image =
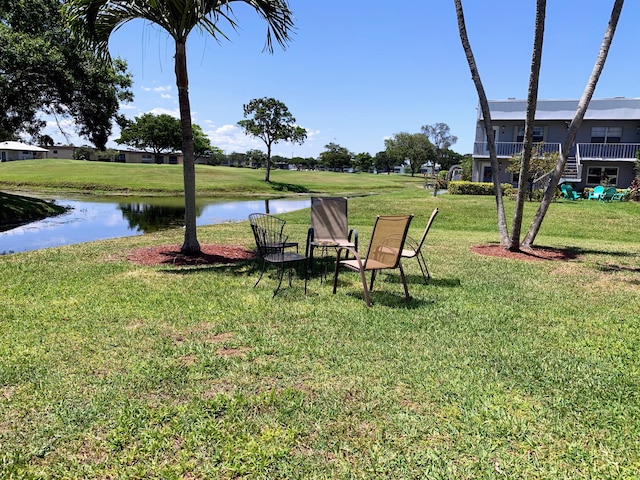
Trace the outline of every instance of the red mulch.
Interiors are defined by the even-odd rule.
[[[525,260],[532,261],[544,260],[557,261],[567,261],[575,259],[577,255],[575,251],[568,249],[543,248],[535,247],[529,250],[522,250],[518,252],[513,252],[505,249],[499,245],[493,244],[488,245],[477,245],[472,247],[472,251],[481,255],[492,256],[504,258]]]
[[[185,255],[180,252],[180,245],[144,247],[130,251],[127,256],[128,261],[141,265],[152,266],[159,265],[192,266],[235,263],[254,258],[256,253],[241,246],[208,244],[201,246],[201,253],[197,255]],[[530,250],[523,250],[519,252],[511,252],[496,244],[478,245],[472,247],[472,251],[481,255],[532,261],[542,260],[561,261],[568,261],[576,258],[576,252],[566,249],[540,248],[536,247]]]
[[[127,255],[127,259],[135,264],[151,266],[158,265],[192,266],[235,263],[255,257],[255,252],[240,246],[206,244],[208,245],[201,245],[201,253],[197,255],[185,255],[180,252],[181,245],[145,247],[130,251]]]

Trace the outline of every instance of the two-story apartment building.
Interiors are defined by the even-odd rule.
[[[608,99],[592,99],[576,138],[561,182],[570,182],[578,189],[600,185],[604,178],[610,185],[620,188],[628,187],[635,175],[634,168],[637,152],[640,148],[640,98],[617,97]],[[522,150],[526,112],[526,100],[509,99],[489,102],[498,158],[500,165],[500,182],[517,184],[517,175],[506,171],[510,158]],[[567,134],[567,130],[577,108],[578,100],[539,100],[535,115],[534,142],[542,142],[544,151],[559,152]],[[481,109],[478,111],[473,157],[472,181],[492,181],[489,155]]]

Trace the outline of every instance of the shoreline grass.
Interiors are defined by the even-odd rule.
[[[265,278],[256,289],[254,263],[183,268],[134,266],[125,259],[129,250],[147,245],[180,244],[180,230],[0,256],[0,329],[0,477],[9,478],[499,478],[636,478],[640,465],[640,298],[640,251],[636,227],[640,205],[554,202],[538,238],[538,245],[576,248],[579,258],[570,262],[521,261],[475,255],[470,246],[497,241],[494,200],[488,197],[430,196],[424,190],[410,188],[349,201],[350,225],[359,229],[362,245],[367,245],[375,214],[416,213],[410,232],[419,234],[434,206],[440,209],[425,246],[432,282],[423,286],[417,262],[405,262],[412,300],[405,303],[397,274],[380,275],[370,310],[365,306],[357,275],[342,274],[337,295],[331,294],[331,283],[312,278],[306,297],[300,278],[271,300],[275,279]],[[200,243],[254,245],[247,222],[198,227]],[[289,235],[303,243],[309,222],[309,210],[285,213]],[[529,216],[536,204],[526,205]]]

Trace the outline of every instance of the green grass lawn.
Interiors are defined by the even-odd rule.
[[[48,190],[103,194],[122,193],[177,195],[183,195],[182,165],[126,164],[68,160],[47,159],[40,160],[5,162],[0,165],[0,189]],[[264,182],[265,171],[245,168],[219,167],[196,165],[197,193],[202,196],[215,196],[280,195],[288,193],[308,193],[321,192],[334,194],[353,193],[367,194],[373,192],[387,191],[407,185],[422,186],[422,179],[420,175],[413,177],[401,175],[349,174],[328,172],[276,170],[271,171],[271,183]]]
[[[0,478],[351,478],[475,478],[637,478],[640,467],[640,249],[636,236],[640,205],[632,203],[554,202],[536,244],[576,250],[578,257],[570,262],[526,261],[477,256],[469,247],[498,241],[493,197],[433,196],[418,188],[407,189],[349,200],[350,225],[359,229],[362,249],[367,246],[375,214],[416,213],[410,233],[419,235],[434,207],[441,209],[427,240],[427,259],[433,279],[423,286],[417,262],[405,262],[412,300],[406,303],[397,273],[381,274],[372,296],[374,307],[366,308],[357,274],[342,272],[337,295],[331,293],[331,283],[311,278],[306,297],[299,277],[272,299],[275,278],[266,278],[255,288],[255,262],[188,268],[138,266],[127,261],[126,253],[137,247],[182,243],[182,230],[0,256]],[[199,227],[200,243],[254,245],[248,223]],[[284,215],[289,236],[304,242],[309,221],[309,209]],[[536,204],[526,205],[529,219]]]

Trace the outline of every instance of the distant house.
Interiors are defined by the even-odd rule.
[[[617,97],[608,99],[592,99],[571,151],[561,182],[571,182],[576,188],[593,187],[604,182],[619,188],[627,188],[634,177],[634,167],[637,153],[640,148],[640,98]],[[500,165],[500,182],[517,184],[517,175],[506,171],[509,159],[522,150],[526,109],[526,100],[509,99],[489,102],[498,158]],[[577,108],[578,100],[538,100],[535,117],[534,142],[543,142],[543,151],[558,152],[566,137],[568,126]],[[492,182],[490,161],[482,115],[480,109],[477,120],[473,157],[472,181]]]
[[[5,141],[0,143],[0,160],[1,162],[47,158],[48,149],[47,149],[15,141]]]
[[[94,152],[89,160],[93,160],[110,162],[129,163],[182,164],[182,152],[155,155],[149,152],[138,150],[118,150],[114,159],[102,156],[100,152]],[[72,145],[57,145],[50,148],[49,158],[69,159],[73,159],[76,147]]]

